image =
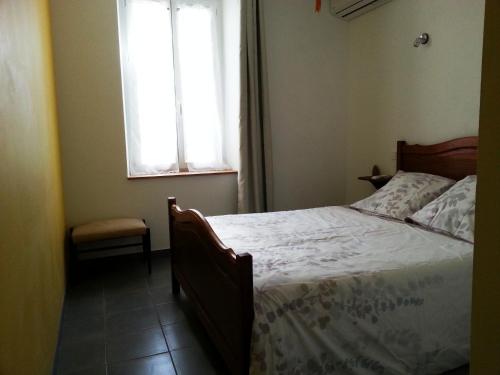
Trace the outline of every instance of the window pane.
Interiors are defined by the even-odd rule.
[[[166,1],[144,0],[127,0],[124,10],[125,19],[121,20],[120,28],[126,113],[127,141],[127,147],[129,163],[129,173],[133,175],[161,173],[177,169],[177,146],[176,113],[171,26],[170,21],[170,12]]]
[[[220,77],[218,63],[218,52],[215,8],[203,5],[208,1],[199,1],[198,5],[183,4],[183,1],[177,1],[176,26],[177,35],[178,67],[177,71],[179,75],[180,91],[182,98],[182,111],[185,158],[191,168],[222,168],[221,122],[220,99]]]

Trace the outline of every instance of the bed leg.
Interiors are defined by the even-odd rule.
[[[176,197],[169,197],[168,200],[169,227],[170,244],[171,254],[171,280],[172,294],[177,297],[180,293],[180,285],[175,275],[174,269],[175,255],[175,238],[174,223],[175,219],[172,211],[174,205],[176,205]]]

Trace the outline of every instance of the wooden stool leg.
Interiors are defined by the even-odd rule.
[[[74,243],[72,233],[73,235],[73,228],[70,228],[69,235],[69,249],[68,247],[69,255],[69,270],[68,274],[70,283],[74,284],[78,281],[79,277],[78,256],[78,252],[77,245]]]
[[[150,233],[150,229],[146,227],[146,233],[143,237],[143,252],[147,262],[148,266],[148,272],[150,275],[152,270],[151,261],[151,248]]]
[[[180,294],[180,286],[179,282],[175,276],[173,270],[171,270],[171,280],[172,294],[175,296],[179,296]]]

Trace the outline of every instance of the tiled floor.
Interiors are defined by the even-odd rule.
[[[200,374],[227,374],[222,363],[198,322],[185,298],[175,299],[171,294],[169,257],[162,255],[153,257],[153,274],[148,278],[145,266],[141,259],[136,257],[118,257],[82,263],[82,276],[79,282],[67,290],[56,369],[56,375],[150,375],[177,374],[181,375]]]
[[[146,268],[141,259],[136,257],[117,257],[82,263],[83,272],[80,282],[68,289],[66,297],[58,355],[56,365],[56,375],[192,375],[228,374],[221,361],[194,315],[187,300],[182,295],[180,299],[174,299],[171,294],[169,257],[164,255],[153,256],[153,272],[151,276],[147,275]],[[468,375],[468,368],[464,367],[442,375]]]

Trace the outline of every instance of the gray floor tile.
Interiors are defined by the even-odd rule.
[[[124,311],[147,307],[152,307],[153,305],[151,296],[145,288],[141,290],[126,293],[114,294],[105,297],[105,305],[106,315]]]
[[[186,322],[179,322],[173,324],[162,326],[163,331],[165,335],[169,349],[170,351],[179,349],[187,347],[191,347],[198,346],[200,343],[198,338],[193,331],[191,326]]]
[[[146,290],[148,288],[148,284],[146,278],[131,278],[123,276],[119,276],[105,281],[104,286],[104,291],[105,297],[118,294],[126,293],[134,291],[142,290]]]
[[[153,275],[147,276],[143,262],[140,258],[100,260],[96,262],[82,262],[82,269],[88,273],[76,283],[68,288],[65,304],[65,314],[62,327],[60,348],[56,367],[58,375],[142,375],[175,374],[172,358],[169,354],[164,335],[168,335],[171,346],[177,350],[177,358],[180,365],[180,374],[197,373],[192,371],[200,370],[199,374],[214,373],[217,360],[213,361],[205,335],[201,334],[202,328],[191,321],[193,315],[184,295],[175,299],[171,293],[169,256],[153,257]],[[165,324],[172,325],[161,328],[159,319]],[[197,365],[186,363],[190,361],[198,361]]]
[[[60,347],[59,352],[58,372],[63,374],[90,369],[105,364],[105,345],[104,340],[89,340],[65,344]]]
[[[168,351],[168,349],[161,329],[158,327],[156,328],[113,337],[107,341],[106,350],[108,363],[114,363],[137,358],[163,353]]]
[[[105,279],[109,281],[113,279],[123,279],[124,277],[133,279],[144,278],[148,277],[147,266],[141,259],[132,264],[124,264],[118,265],[113,269],[107,272]],[[154,266],[154,264],[151,265]]]
[[[158,271],[158,269],[152,276],[147,279],[148,284],[150,288],[171,287],[171,278],[170,273]]]
[[[150,293],[154,304],[162,304],[166,303],[173,302],[174,298],[172,294],[171,289],[170,287],[160,287],[158,288],[150,288]]]
[[[62,328],[61,345],[64,345],[68,343],[95,339],[95,340],[99,339],[103,340],[105,336],[104,325],[104,315],[102,314],[99,316],[92,316],[84,319],[64,321]]]
[[[171,355],[177,371],[177,375],[197,375],[204,374],[202,375],[220,374],[222,370],[216,368],[209,359],[207,355],[199,348],[195,347],[193,348],[188,348],[172,351]]]
[[[175,375],[175,371],[169,354],[161,354],[153,356],[142,358],[110,365],[108,367],[108,375]]]
[[[178,303],[173,302],[169,303],[157,305],[155,307],[158,312],[158,314],[161,324],[164,325],[170,324],[185,320],[186,316],[181,308]]]
[[[156,270],[166,271],[170,271],[170,257],[168,256],[154,256],[152,259],[152,263]]]
[[[80,297],[72,296],[69,292],[66,298],[64,310],[64,321],[76,320],[80,320],[88,318],[92,316],[102,316],[104,312],[104,305],[103,298],[101,290],[92,295],[88,295],[84,297]]]
[[[86,369],[68,372],[62,373],[64,372],[58,372],[57,375],[106,375],[106,367],[105,363],[100,365],[91,367]]]
[[[106,316],[106,334],[108,337],[119,334],[134,332],[151,328],[159,327],[158,317],[154,308],[140,308],[142,309],[131,310],[113,314]]]
[[[102,284],[100,280],[93,275],[86,275],[88,276],[81,277],[77,280],[73,280],[68,286],[67,293],[67,297],[75,297],[79,298],[93,296],[97,295],[100,292],[102,292]]]

